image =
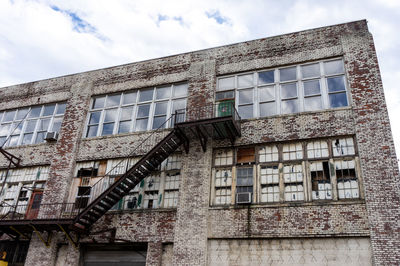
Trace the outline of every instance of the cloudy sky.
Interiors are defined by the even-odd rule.
[[[400,33],[400,0],[354,0],[350,1],[340,0],[331,1],[313,0],[284,0],[280,1],[264,0],[205,0],[199,1],[139,0],[0,0],[0,87],[127,63],[254,39],[367,18],[370,30],[374,36],[397,150],[400,151],[400,108],[400,91],[397,87],[397,82],[400,78]]]

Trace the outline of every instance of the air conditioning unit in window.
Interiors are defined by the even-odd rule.
[[[58,132],[46,132],[45,139],[47,141],[57,141],[58,137]]]
[[[236,203],[239,204],[248,204],[252,202],[251,197],[252,193],[250,192],[241,192],[236,194]]]

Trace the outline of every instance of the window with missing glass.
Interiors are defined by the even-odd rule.
[[[54,103],[28,107],[24,107],[10,110],[0,111],[0,146],[8,146],[8,147],[20,145],[43,143],[47,132],[59,132],[64,115],[66,105],[65,101],[60,103]]]
[[[346,85],[346,81],[344,67],[342,58],[321,61],[255,72],[218,78],[215,100],[219,102],[222,101],[234,101],[240,116],[245,119],[248,118],[272,116],[278,114],[285,114],[319,110],[349,106],[349,94]]]
[[[88,115],[85,132],[85,137],[105,136],[130,132],[141,131],[170,127],[172,123],[166,123],[167,119],[178,110],[186,109],[187,83],[175,84],[150,88],[146,88],[133,91],[129,91],[121,93],[97,96],[92,98],[90,111]]]
[[[265,204],[291,202],[312,202],[362,199],[362,183],[360,178],[359,163],[355,141],[351,136],[343,137],[318,139],[264,144],[243,147],[214,149],[210,203],[212,205],[230,205],[256,203]]]

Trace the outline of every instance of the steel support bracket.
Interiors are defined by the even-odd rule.
[[[50,242],[52,237],[52,233],[49,231],[48,230],[47,240],[45,240],[41,233],[37,230],[35,226],[31,224],[30,226],[31,226],[34,231],[38,236],[40,240],[44,243],[47,248],[50,248]]]
[[[24,237],[29,240],[30,238],[28,235],[24,234],[18,230],[14,227],[13,226],[9,226],[9,228],[17,233],[22,237]]]
[[[65,235],[69,241],[77,251],[78,249],[78,242],[79,238],[78,236],[76,240],[73,240],[71,235],[64,229],[62,225],[58,224],[57,224],[58,226],[62,231]]]

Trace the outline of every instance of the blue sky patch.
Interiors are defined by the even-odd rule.
[[[228,18],[225,17],[220,14],[219,10],[214,10],[216,11],[206,12],[205,12],[208,18],[212,18],[213,19],[219,24],[229,23],[228,22]]]
[[[51,6],[52,9],[56,11],[68,15],[71,20],[73,24],[73,28],[76,32],[83,33],[81,32],[90,33],[96,33],[96,28],[94,27],[86,21],[82,19],[75,13],[67,10],[63,10],[56,6]]]

